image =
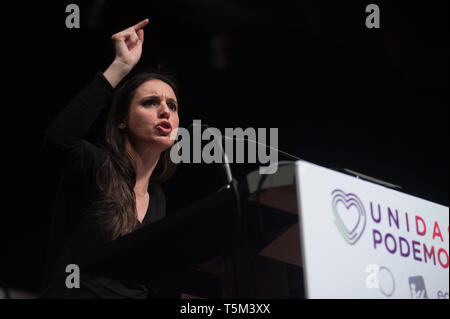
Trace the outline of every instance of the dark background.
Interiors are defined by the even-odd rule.
[[[2,241],[0,260],[0,286],[36,291],[40,283],[51,214],[52,189],[50,180],[40,172],[39,145],[44,130],[59,110],[92,79],[94,72],[105,70],[114,57],[109,36],[146,18],[151,18],[145,30],[144,54],[137,68],[142,69],[163,63],[177,71],[181,92],[181,126],[188,126],[194,118],[223,131],[225,127],[279,128],[279,149],[326,167],[345,167],[404,187],[405,192],[448,206],[448,1],[371,1],[381,8],[381,29],[366,29],[365,24],[367,1],[288,1],[224,0],[130,1],[74,1],[81,9],[81,29],[67,29],[65,8],[70,2],[13,2],[1,4],[2,28],[2,88],[3,186],[3,208],[0,214]],[[223,183],[220,167],[203,165],[183,165],[164,187],[170,212],[217,190]],[[257,165],[232,165],[233,171],[240,180]]]

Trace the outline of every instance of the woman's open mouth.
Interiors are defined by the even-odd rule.
[[[159,131],[165,135],[169,135],[172,131],[172,127],[169,121],[162,121],[156,125],[156,127]]]

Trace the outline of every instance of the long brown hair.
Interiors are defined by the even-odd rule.
[[[125,146],[126,136],[125,130],[119,130],[118,125],[127,119],[131,102],[138,87],[145,82],[155,79],[163,81],[171,86],[179,102],[177,87],[174,81],[169,75],[155,72],[146,72],[137,74],[128,80],[116,91],[109,114],[106,126],[104,149],[105,153],[105,160],[97,172],[96,179],[100,192],[90,208],[90,217],[94,219],[95,225],[98,229],[97,234],[100,239],[108,241],[130,233],[136,225],[136,206],[134,188],[136,181],[136,172],[132,158]],[[170,160],[170,148],[162,152],[156,167],[151,176],[150,183],[160,183],[166,181],[174,172],[177,166]]]

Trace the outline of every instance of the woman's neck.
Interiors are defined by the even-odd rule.
[[[145,145],[137,143],[130,143],[127,138],[126,144],[126,148],[132,157],[136,170],[136,183],[134,189],[136,195],[141,196],[146,195],[148,190],[149,180],[158,162],[161,153],[152,149],[152,147],[147,144]]]

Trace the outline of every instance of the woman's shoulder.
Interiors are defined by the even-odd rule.
[[[83,139],[84,140],[80,140],[78,149],[76,155],[72,156],[75,167],[79,169],[85,170],[89,170],[91,169],[95,171],[104,163],[106,156],[106,152],[102,147],[98,145]]]

